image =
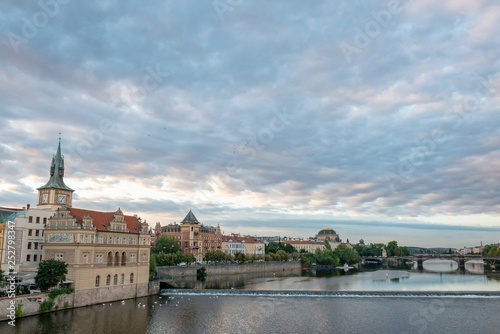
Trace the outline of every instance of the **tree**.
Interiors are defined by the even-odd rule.
[[[241,252],[236,252],[234,255],[235,260],[239,262],[244,262],[245,260],[245,254]]]
[[[157,239],[155,245],[151,250],[152,253],[157,254],[161,252],[163,252],[166,254],[172,254],[176,253],[181,250],[181,248],[179,242],[174,238],[170,236],[166,236],[164,235]]]
[[[280,244],[284,247],[280,248],[287,253],[290,254],[291,254],[296,251],[295,247],[294,247],[290,244]]]
[[[185,257],[185,261],[188,265],[195,262],[196,259],[195,258],[193,254],[191,253],[187,253]]]
[[[346,245],[342,244],[338,245],[334,252],[337,257],[339,258],[340,262],[340,263],[349,264],[353,264],[357,263],[361,261],[361,258],[355,249],[351,248]]]
[[[5,278],[4,273],[4,271],[0,269],[0,287],[3,287],[4,285]]]
[[[49,259],[47,260],[42,260],[39,264],[37,273],[34,279],[36,284],[42,292],[47,292],[49,288],[55,286],[59,283],[64,281],[66,277],[68,264],[62,261],[57,261],[54,259]]]
[[[387,256],[395,256],[394,251],[398,246],[397,241],[390,241],[387,246],[386,248],[387,254]]]
[[[156,267],[156,256],[155,254],[151,254],[150,258],[149,269],[149,274],[152,275],[156,275],[157,272]]]

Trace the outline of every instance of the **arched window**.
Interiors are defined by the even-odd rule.
[[[106,285],[109,286],[110,285],[110,281],[111,279],[110,275],[107,275],[106,281]]]
[[[134,274],[132,272],[130,275],[130,283],[133,283],[134,278]]]
[[[99,287],[100,281],[100,276],[98,276],[100,275],[96,276],[95,285],[95,287]]]
[[[115,265],[119,265],[120,257],[119,252],[116,252],[115,255]]]
[[[112,257],[112,253],[110,252],[108,252],[107,261],[107,265],[110,266],[112,265],[113,261]]]
[[[124,251],[122,254],[122,265],[125,265],[126,263],[126,254]]]
[[[117,286],[117,274],[115,274],[114,277],[114,282],[113,280],[115,286],[116,284]]]
[[[121,284],[124,284],[124,274],[121,274]]]

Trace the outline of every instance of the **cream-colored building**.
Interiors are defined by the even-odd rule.
[[[147,223],[134,216],[127,216],[119,209],[115,212],[101,212],[62,206],[49,221],[45,233],[43,247],[43,259],[55,259],[68,263],[68,269],[67,280],[73,281],[72,286],[75,290],[75,306],[104,302],[121,298],[130,298],[148,295],[149,270],[150,236]]]
[[[302,250],[309,252],[314,253],[318,248],[322,250],[324,249],[324,242],[314,241],[302,240],[294,240],[290,241],[286,241],[283,243],[292,245],[299,253]]]

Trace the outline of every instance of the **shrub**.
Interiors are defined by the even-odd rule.
[[[23,311],[22,309],[23,305],[24,304],[20,303],[17,308],[16,311],[15,316],[17,317],[15,318],[20,317],[23,315]]]
[[[53,308],[54,304],[55,304],[53,300],[49,299],[50,300],[45,300],[41,303],[39,308],[39,312],[44,312],[49,311]]]

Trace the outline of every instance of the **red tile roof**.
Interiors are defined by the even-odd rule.
[[[83,217],[88,214],[93,220],[93,224],[98,231],[108,231],[108,227],[110,226],[110,221],[114,219],[115,212],[106,212],[94,211],[85,209],[81,209],[70,207],[70,214],[75,217],[79,218],[80,223],[83,222]],[[127,224],[127,227],[130,233],[138,234],[141,229],[141,224],[139,220],[134,216],[130,216],[124,215],[124,219]]]
[[[284,241],[285,244],[314,244],[321,245],[325,243],[321,242],[305,240],[292,240],[290,241]]]

